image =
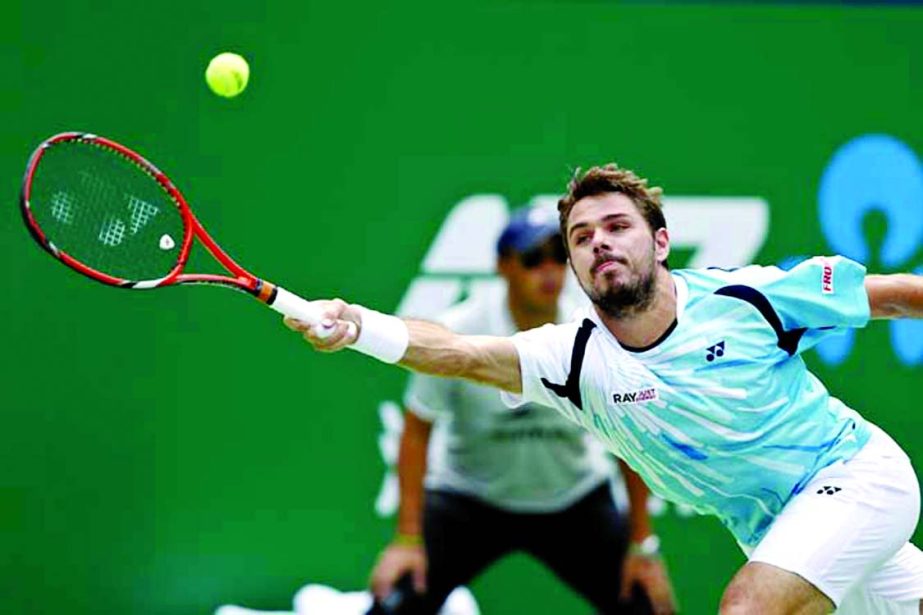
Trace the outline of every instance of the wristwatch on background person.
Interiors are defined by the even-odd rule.
[[[630,542],[628,555],[646,557],[658,557],[660,554],[660,540],[658,536],[654,534],[650,534],[639,542]]]

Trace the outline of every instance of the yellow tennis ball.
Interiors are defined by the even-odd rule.
[[[246,88],[249,78],[249,66],[245,59],[236,53],[224,52],[214,57],[209,63],[205,73],[205,79],[210,89],[217,95],[229,98],[237,96]]]

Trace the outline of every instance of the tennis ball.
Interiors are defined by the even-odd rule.
[[[224,52],[214,57],[209,63],[205,73],[205,79],[210,89],[217,95],[228,98],[234,97],[241,93],[246,87],[249,79],[249,66],[245,59],[236,53]]]

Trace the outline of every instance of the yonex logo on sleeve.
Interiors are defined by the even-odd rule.
[[[615,404],[635,404],[659,399],[659,395],[657,389],[653,387],[630,392],[622,393],[613,393],[613,400]]]
[[[821,259],[822,269],[822,290],[823,294],[830,294],[834,293],[834,271],[832,263],[826,259]]]

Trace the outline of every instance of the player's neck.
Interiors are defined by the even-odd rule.
[[[623,318],[616,318],[606,314],[595,308],[603,323],[622,345],[634,348],[644,348],[656,342],[673,324],[676,318],[677,310],[676,289],[670,272],[664,267],[658,267],[655,282],[654,296],[649,306],[641,311],[633,313]]]
[[[511,296],[509,296],[507,303],[511,318],[518,331],[523,331],[539,327],[547,324],[556,322],[557,318],[557,307],[554,306],[548,309],[539,309],[525,305]]]

